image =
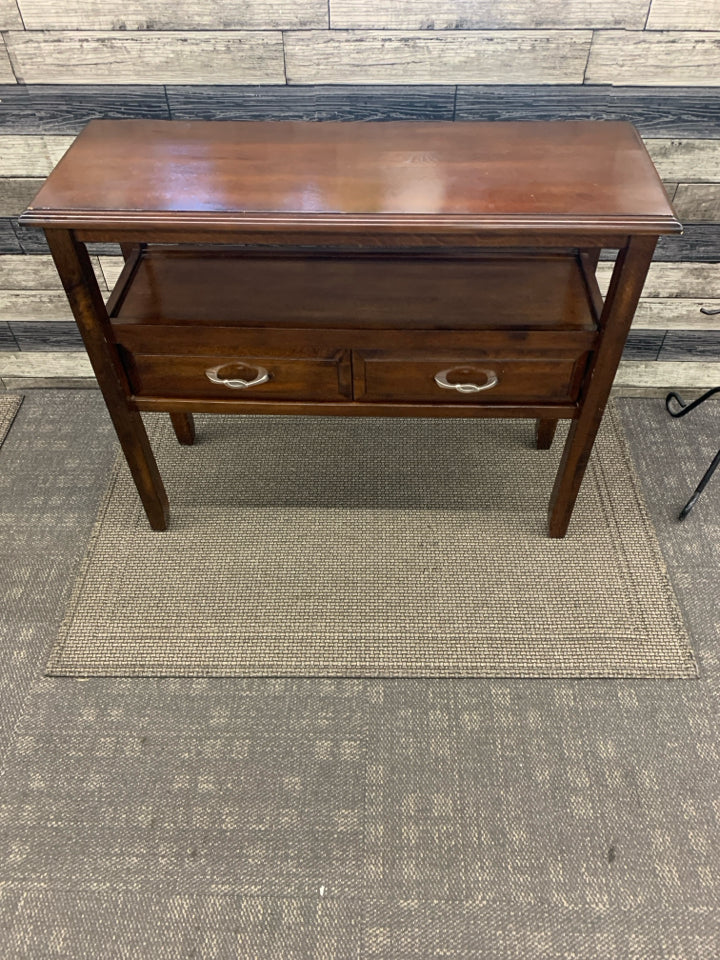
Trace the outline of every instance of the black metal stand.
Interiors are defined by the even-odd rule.
[[[719,386],[708,391],[693,402],[686,404],[677,393],[672,392],[667,395],[665,403],[667,411],[672,417],[677,418],[684,416],[689,413],[712,396],[720,392]],[[691,497],[681,511],[678,517],[680,521],[685,519],[693,507],[715,471],[720,464],[720,449],[711,463]],[[671,409],[671,403],[674,399],[680,408],[676,410]]]

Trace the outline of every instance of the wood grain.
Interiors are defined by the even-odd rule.
[[[315,121],[398,120],[453,120],[455,87],[451,85],[415,86],[396,85],[390,86],[332,86],[314,85],[309,87],[273,86],[168,86],[167,92],[172,119],[243,120],[311,120]]]
[[[705,263],[660,263],[656,262],[651,265],[643,290],[643,298],[720,298],[720,265]],[[612,270],[612,263],[602,262],[598,266],[596,275],[602,292],[606,292]]]
[[[720,361],[720,330],[712,331],[669,331],[666,336],[659,356],[660,360],[668,361],[677,360],[698,360],[705,359],[713,361]]]
[[[11,332],[20,350],[34,352],[80,352],[83,348],[83,343],[75,321],[61,322],[45,322],[13,322],[9,324]]]
[[[475,0],[346,0],[330,0],[330,26],[335,29],[458,30],[486,29],[553,29],[584,28],[643,29],[647,13],[648,0],[534,0],[533,4],[522,0],[503,0],[497,3],[479,3]]]
[[[684,221],[706,221],[715,222],[720,221],[720,183],[701,183],[679,184],[673,202],[679,218]]]
[[[707,297],[694,299],[674,298],[654,298],[641,299],[634,319],[633,328],[640,329],[677,330],[682,329],[707,330],[720,329],[720,314],[708,315],[701,312],[701,308],[712,310],[720,310],[720,299]]]
[[[0,354],[0,375],[3,379],[13,377],[93,377],[93,372],[86,352],[65,352],[21,352]]]
[[[5,255],[0,257],[0,290],[29,291],[38,291],[45,290],[62,292],[62,287],[53,262],[50,256]],[[101,270],[98,258],[94,257],[92,261],[97,276],[101,277],[101,287],[106,289],[107,285]],[[106,258],[111,261],[115,258]]]
[[[718,84],[720,75],[720,32],[684,32],[596,31],[593,36],[585,79],[586,83],[638,86],[650,84],[701,86]]]
[[[4,133],[31,134],[77,134],[90,120],[99,118],[116,119],[143,117],[154,119],[169,119],[169,111],[163,87],[127,85],[109,85],[105,87],[93,85],[44,85],[27,86],[15,84],[0,86],[0,128]]]
[[[205,32],[99,32],[40,31],[36,32],[11,32],[5,35],[19,80],[24,83],[120,83],[141,84],[164,83],[284,83],[282,36],[280,32],[245,31]]]
[[[669,389],[684,387],[712,387],[720,383],[720,362],[704,361],[677,361],[673,362],[657,361],[640,362],[623,360],[620,364],[614,383],[619,386],[644,386],[661,387]]]
[[[720,27],[720,0],[657,0],[653,0],[647,24],[647,30],[704,30],[717,31]]]
[[[661,261],[720,261],[720,226],[716,224],[703,224],[685,223],[683,236],[661,237],[659,241],[654,260]]]
[[[72,143],[75,137],[57,136],[41,136],[1,135],[0,140],[0,177],[46,177]]]
[[[682,182],[720,182],[720,139],[665,139],[645,138],[645,144],[661,177],[666,180]]]
[[[622,120],[631,122],[647,136],[688,137],[720,137],[720,99],[716,88],[670,87],[594,87],[571,85],[506,86],[488,85],[478,86],[464,85],[458,87],[455,119],[463,120]]]
[[[55,0],[19,0],[26,30],[115,30],[132,31],[139,30],[164,31],[290,29],[303,29],[328,27],[328,11],[327,0],[205,0],[195,0],[191,3],[179,3],[174,0],[125,0],[120,4],[106,0],[64,0],[60,3]]]
[[[289,83],[383,83],[396,81],[400,83],[491,83],[500,80],[505,83],[582,83],[591,35],[588,31],[573,31],[419,32],[400,34],[381,31],[363,31],[331,32],[310,31],[285,34],[286,69]]]
[[[6,47],[6,43],[0,38],[0,83],[5,84],[11,84],[16,82],[16,77],[12,67],[8,51]]]
[[[22,247],[16,234],[10,218],[0,218],[0,254],[4,255],[21,254],[23,253]]]
[[[0,0],[0,30],[23,29],[23,23],[15,0]]]
[[[6,352],[11,351],[17,351],[19,348],[7,322],[0,322],[0,351]]]
[[[623,360],[657,360],[665,335],[664,331],[644,330],[638,330],[632,329],[628,336],[623,351]]]
[[[0,178],[0,217],[15,217],[24,211],[39,190],[43,183],[44,179],[20,178]]]
[[[10,321],[18,320],[29,321],[63,320],[73,318],[63,290],[34,290],[0,289],[0,319]]]

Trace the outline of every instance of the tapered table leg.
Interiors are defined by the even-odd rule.
[[[536,422],[536,448],[543,450],[550,449],[554,438],[557,426],[557,420],[545,419],[538,419]]]
[[[170,415],[171,422],[178,442],[183,445],[193,445],[195,437],[195,427],[193,415],[191,413],[175,412],[171,412]]]
[[[154,530],[165,530],[168,524],[169,508],[166,492],[139,412],[131,408],[128,402],[129,389],[123,368],[113,347],[108,314],[85,246],[77,241],[70,230],[55,228],[45,230],[50,249],[68,298],[118,437],[150,524]]]
[[[587,381],[588,385],[576,419],[572,422],[550,500],[548,533],[550,537],[560,538],[565,536],[612,385],[614,377],[657,241],[657,236],[640,236],[630,237],[627,244],[619,253],[600,320],[601,340],[593,358]]]

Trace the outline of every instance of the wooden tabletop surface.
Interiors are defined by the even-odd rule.
[[[191,226],[196,224],[267,227],[288,224],[326,228],[334,224],[429,229],[443,225],[459,229],[615,229],[636,233],[671,233],[681,229],[641,139],[631,124],[619,122],[317,122],[96,120],[89,123],[50,176],[20,221],[28,225],[94,228],[101,224],[131,227]]]

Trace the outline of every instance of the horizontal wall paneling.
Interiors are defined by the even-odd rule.
[[[645,136],[645,144],[660,174],[664,179],[685,182],[720,182],[720,139],[657,139]],[[720,90],[715,90],[715,95],[720,99]]]
[[[720,97],[716,88],[672,87],[639,87],[524,85],[517,86],[487,85],[461,85],[457,89],[456,120],[624,120],[634,123],[642,134],[649,137],[704,138],[720,137]]]
[[[14,83],[16,79],[7,49],[2,37],[0,37],[0,84]]]
[[[669,263],[655,262],[651,264],[643,290],[643,297],[658,298],[695,298],[700,299],[704,297],[720,299],[720,263]],[[603,293],[607,291],[613,267],[611,263],[601,262],[597,268],[598,282]]]
[[[0,177],[46,177],[73,142],[74,137],[60,136],[38,136],[0,135]]]
[[[10,31],[5,36],[18,79],[25,83],[161,84],[168,83],[284,83],[282,35],[279,31],[145,32],[88,32],[52,31],[24,32]]]
[[[666,335],[658,359],[668,361],[677,360],[692,361],[704,358],[714,361],[720,361],[720,331],[669,331]]]
[[[19,347],[11,331],[8,323],[0,321],[0,351],[5,352],[13,352],[18,351]]]
[[[52,323],[44,322],[33,323],[29,322],[10,322],[9,327],[20,351],[39,352],[78,352],[84,349],[82,339],[75,323],[71,322],[56,322]]]
[[[455,85],[429,86],[312,86],[253,86],[237,87],[169,86],[166,93],[173,119],[264,120],[332,120],[343,121],[366,120],[453,120]]]
[[[647,30],[705,30],[716,31],[720,29],[720,0],[652,0],[647,26]]]
[[[475,0],[329,0],[331,28],[415,30],[480,29],[556,29],[581,28],[642,29],[645,24],[649,0],[533,0],[532,4],[524,0],[505,0],[493,3],[479,3]]]
[[[43,179],[23,178],[0,178],[0,217],[12,217],[19,216],[27,207],[38,192],[44,181]]]
[[[26,134],[77,134],[92,118],[111,119],[136,118],[169,119],[169,112],[164,87],[157,86],[118,85],[114,86],[45,84],[28,86],[14,84],[0,86],[0,132],[5,133],[15,132]]]
[[[688,184],[679,184],[673,198],[673,202],[679,218],[684,221],[720,221],[720,183],[692,183]]]
[[[473,83],[494,82],[499,76],[507,83],[582,83],[591,35],[590,31],[424,31],[400,34],[384,31],[322,31],[290,32],[285,34],[286,77],[290,83]]]
[[[23,29],[23,23],[17,6],[16,0],[0,0],[0,30],[19,29]]]
[[[585,79],[589,84],[636,85],[658,84],[667,85],[720,85],[720,33],[686,32],[597,31],[593,37]]]
[[[121,3],[94,0],[18,0],[26,30],[88,30],[97,31],[116,30],[131,31],[142,30],[165,31],[291,29],[328,27],[328,0],[193,0],[189,2],[174,0],[125,0]]]

